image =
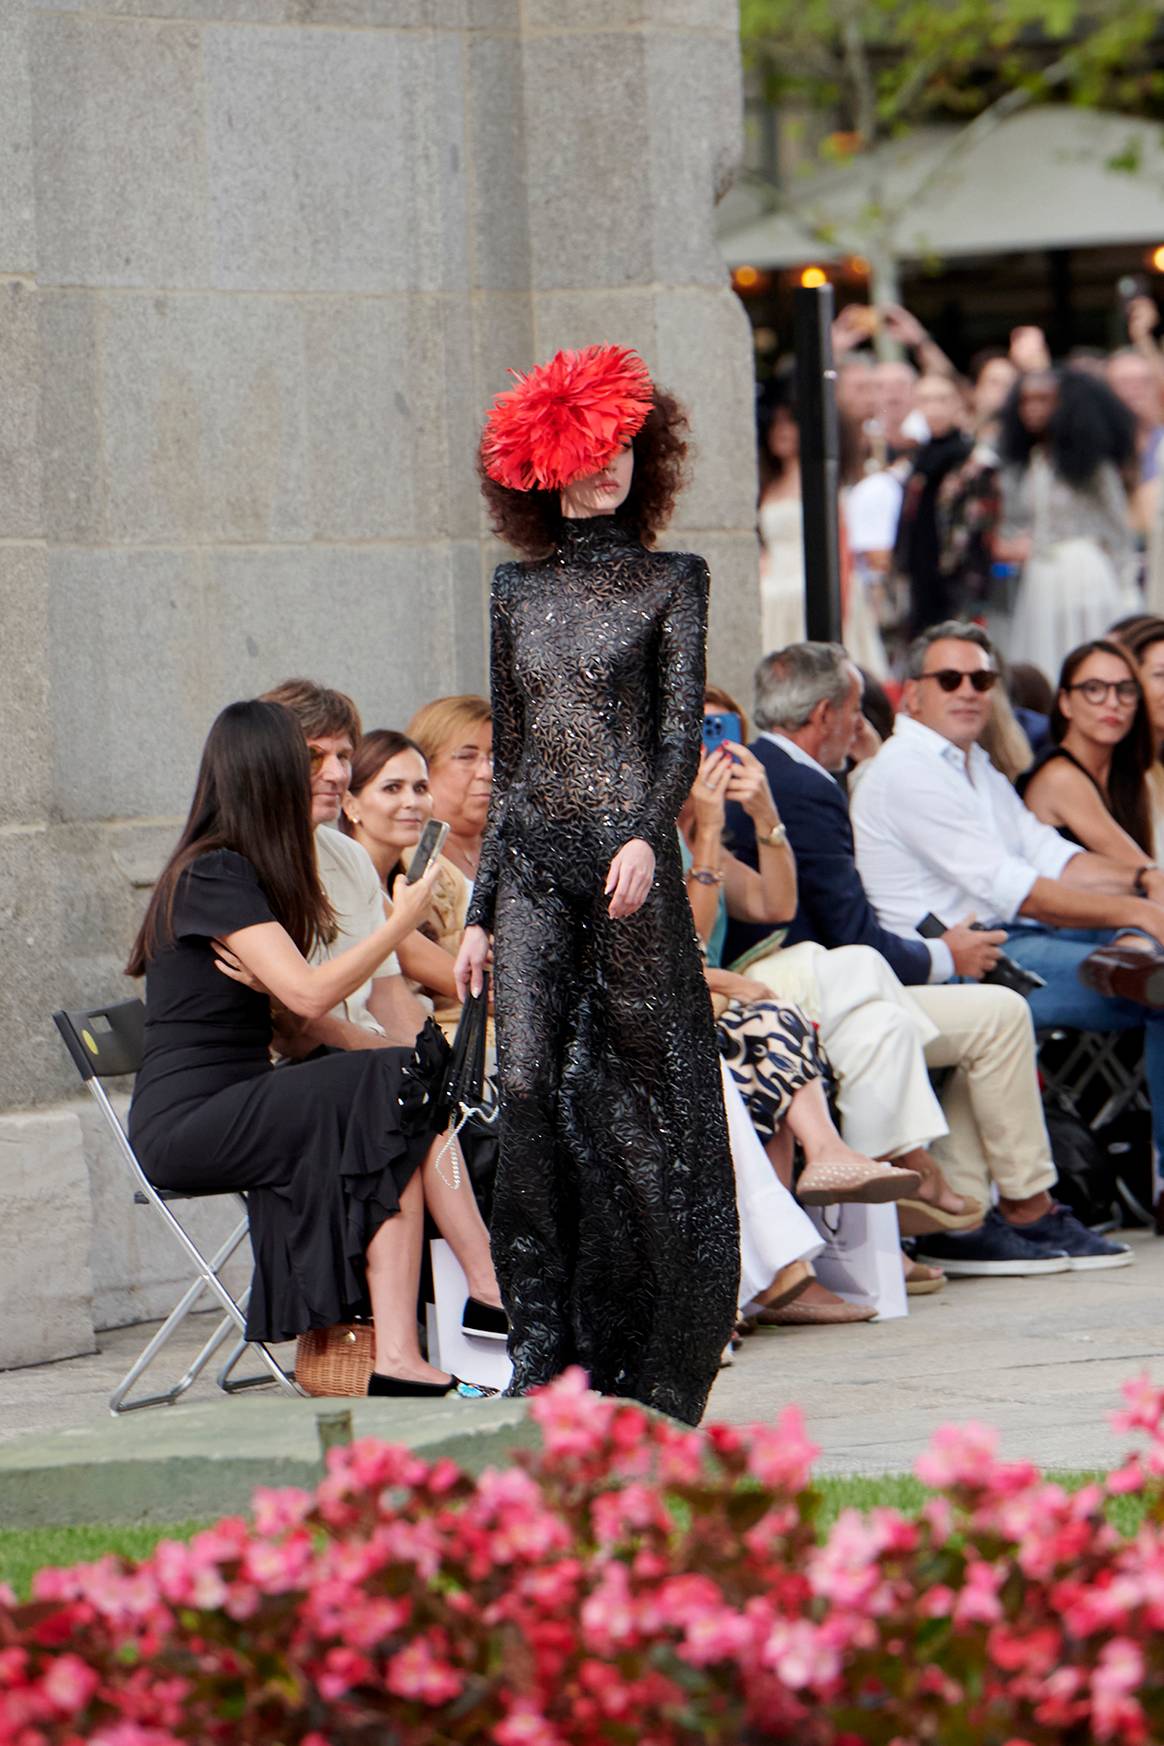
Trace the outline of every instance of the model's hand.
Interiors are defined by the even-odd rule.
[[[431,906],[434,887],[441,871],[439,862],[435,857],[420,879],[412,884],[408,883],[405,874],[399,874],[393,883],[391,901],[393,919],[406,923],[409,931],[414,931],[426,918]]]
[[[723,832],[725,817],[727,786],[732,770],[732,758],[722,745],[711,753],[701,752],[699,770],[691,791],[691,797],[697,833],[713,834],[718,838]]]
[[[603,894],[610,897],[609,912],[612,919],[625,919],[637,912],[645,901],[653,883],[655,870],[655,855],[649,844],[641,839],[630,839],[616,854],[611,862]]]
[[[760,760],[745,747],[730,742],[732,761],[727,780],[727,798],[741,805],[752,820],[759,834],[768,834],[779,822],[779,815],[772,794],[767,774]]]
[[[956,974],[977,981],[997,964],[1001,948],[1007,937],[1005,930],[979,931],[968,925],[975,919],[971,915],[966,921],[948,929],[942,937],[952,953]]]
[[[472,925],[465,928],[454,966],[454,978],[458,996],[462,1003],[466,1000],[470,991],[475,996],[479,995],[484,985],[485,973],[491,958],[490,936],[485,929],[477,925]]]
[[[269,991],[263,983],[249,971],[240,959],[228,950],[222,942],[216,939],[212,941],[215,957],[215,968],[228,978],[239,983],[260,994],[268,995]]]

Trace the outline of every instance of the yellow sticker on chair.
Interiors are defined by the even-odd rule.
[[[94,1056],[98,1056],[100,1052],[98,1044],[88,1029],[83,1029],[81,1033],[82,1039],[89,1050]]]

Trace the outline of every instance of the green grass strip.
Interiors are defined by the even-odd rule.
[[[135,1525],[101,1524],[0,1530],[0,1583],[8,1583],[21,1599],[28,1596],[33,1575],[41,1568],[93,1561],[110,1552],[137,1559],[147,1556],[161,1539],[187,1539],[208,1523],[188,1521],[167,1525]],[[844,1509],[896,1508],[906,1515],[918,1512],[927,1495],[926,1487],[910,1475],[821,1477],[815,1482],[824,1499],[818,1525],[824,1533]],[[1110,1500],[1107,1517],[1123,1534],[1133,1535],[1145,1515],[1143,1499],[1133,1494]],[[1072,1491],[1104,1476],[1094,1471],[1050,1472],[1045,1476]]]

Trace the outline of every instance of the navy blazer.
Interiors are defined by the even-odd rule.
[[[879,949],[903,984],[925,984],[930,978],[932,959],[925,942],[894,934],[883,927],[867,897],[856,864],[847,799],[840,786],[827,775],[798,762],[770,739],[759,737],[749,747],[766,769],[773,796],[796,858],[799,898],[797,914],[785,940],[788,946],[811,939],[829,948],[859,944]],[[752,821],[740,806],[733,801],[727,808],[727,842],[732,851],[750,866],[759,864]],[[723,962],[729,964],[771,933],[773,928],[730,919]]]

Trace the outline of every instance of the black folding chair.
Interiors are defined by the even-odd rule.
[[[217,1378],[218,1387],[229,1393],[274,1382],[287,1394],[300,1395],[293,1380],[263,1343],[246,1339],[245,1314],[251,1286],[236,1299],[221,1279],[222,1270],[248,1238],[248,1217],[244,1196],[234,1195],[242,1214],[233,1231],[212,1255],[206,1257],[173,1211],[174,1204],[208,1198],[155,1189],[145,1174],[102,1081],[135,1073],[142,1062],[145,1010],[139,998],[94,1009],[54,1013],[54,1021],[85,1086],[100,1109],[132,1178],[135,1203],[152,1207],[183,1252],[196,1276],[110,1397],[110,1411],[115,1414],[177,1401],[191,1386],[228,1339],[234,1338],[232,1350]],[[135,1384],[169,1342],[206,1293],[215,1300],[224,1313],[186,1372],[166,1391],[134,1399],[127,1398]],[[251,1349],[263,1367],[263,1374],[234,1379],[231,1374],[244,1352]]]

